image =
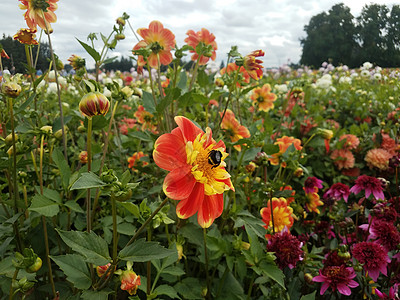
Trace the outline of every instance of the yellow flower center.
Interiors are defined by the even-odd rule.
[[[223,181],[231,177],[224,167],[226,166],[224,160],[228,155],[223,148],[218,148],[214,149],[215,143],[212,143],[206,147],[206,143],[210,138],[211,132],[208,127],[205,134],[201,133],[196,137],[194,141],[190,141],[186,143],[187,164],[192,165],[191,173],[196,180],[204,185],[205,194],[209,196],[222,193],[230,188]],[[218,166],[215,166],[209,162],[209,157],[211,150],[216,150],[222,153],[221,162]]]

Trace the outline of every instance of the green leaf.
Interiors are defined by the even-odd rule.
[[[205,88],[209,83],[209,78],[208,76],[203,69],[200,69],[198,70],[197,81],[200,86],[200,87]]]
[[[29,208],[30,211],[34,211],[44,216],[48,217],[52,217],[58,214],[59,210],[59,205],[46,197],[42,195],[38,194],[37,194],[33,197],[31,205]]]
[[[135,132],[129,132],[128,135],[132,137],[136,138],[143,141],[150,142],[154,140],[145,132],[137,131],[133,131]]]
[[[80,207],[78,203],[77,204],[74,200],[71,200],[67,201],[64,205],[69,208],[73,211],[80,213],[85,213],[85,211]]]
[[[62,239],[67,245],[80,254],[85,258],[86,262],[92,263],[99,266],[105,265],[111,261],[109,254],[107,242],[99,236],[98,236],[93,232],[87,233],[89,232],[67,231],[57,230]]]
[[[81,299],[86,300],[108,300],[108,295],[112,293],[114,291],[108,291],[104,290],[98,291],[84,290],[81,296]]]
[[[25,110],[33,100],[35,98],[36,94],[34,92],[25,102],[18,107],[18,109],[16,109],[15,114],[16,115],[18,115],[20,112],[25,111]]]
[[[58,265],[65,274],[67,276],[67,280],[73,284],[75,288],[80,289],[88,289],[91,285],[91,278],[89,270],[85,261],[82,256],[74,254],[66,254],[68,255],[56,256],[50,256],[53,261]]]
[[[92,116],[92,130],[100,130],[106,127],[109,123],[109,122],[105,116],[102,115]],[[88,119],[86,118],[85,117],[84,124],[85,128],[87,128],[88,123]]]
[[[172,286],[166,285],[160,285],[153,291],[158,295],[166,295],[171,298],[174,299],[181,299],[178,295],[174,288]]]
[[[156,242],[146,242],[145,239],[139,239],[132,244],[125,248],[120,251],[119,258],[126,261],[143,262],[150,261],[154,259],[161,259],[169,256],[177,252],[177,250],[168,249],[160,245]]]
[[[179,76],[179,81],[177,86],[182,90],[185,90],[186,89],[187,79],[186,71],[182,71]]]
[[[193,93],[192,96],[194,103],[208,104],[209,103],[209,99],[205,95],[197,93]]]
[[[52,158],[55,163],[60,171],[61,178],[64,189],[67,189],[71,175],[71,171],[65,158],[62,152],[57,148],[55,148],[52,154]]]
[[[243,157],[243,162],[245,162],[249,161],[254,160],[254,159],[257,154],[257,153],[261,151],[261,147],[255,147],[257,148],[252,148],[247,150]]]
[[[78,39],[77,39],[78,41],[86,51],[96,62],[100,61],[101,57],[99,53],[93,48],[87,44],[83,42]]]
[[[316,291],[315,291],[312,293],[308,294],[301,297],[300,300],[313,300],[315,299]]]
[[[139,218],[140,218],[140,211],[138,206],[137,205],[130,202],[117,202],[118,204],[119,205],[123,207],[136,217]]]
[[[259,268],[264,275],[267,276],[279,284],[282,288],[286,290],[284,279],[285,277],[281,269],[280,269],[274,264],[272,264],[264,260],[260,263]]]
[[[156,111],[156,109],[153,97],[151,93],[144,91],[143,92],[142,98],[143,102],[143,106],[147,112],[154,114]]]
[[[188,277],[177,283],[174,287],[177,292],[185,299],[205,299],[202,295],[202,287],[198,279],[196,278]]]
[[[95,174],[91,172],[85,172],[81,174],[81,175],[72,185],[70,189],[70,190],[85,189],[101,187],[105,185],[107,185],[102,181],[101,181],[99,177]]]
[[[167,106],[171,104],[174,100],[178,99],[181,94],[181,89],[179,88],[166,88],[165,91],[166,95],[157,106],[156,109],[158,113],[160,113],[164,111]]]

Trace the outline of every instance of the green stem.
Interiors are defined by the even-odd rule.
[[[91,170],[92,157],[91,148],[92,125],[92,118],[88,118],[88,122],[87,141],[87,152],[88,162],[87,164],[89,173]],[[91,200],[90,189],[91,188],[87,189],[86,206],[86,214],[87,228],[87,232],[91,232]]]
[[[13,298],[14,288],[13,284],[17,278],[19,271],[19,270],[17,267],[16,270],[15,269],[11,284],[10,289],[9,296],[9,300],[12,300]]]
[[[196,78],[199,65],[200,59],[201,56],[199,55],[195,65],[191,80],[189,87],[188,92],[190,92],[194,84]]]
[[[272,192],[269,193],[270,198],[270,202],[271,218],[272,226],[273,234],[275,234],[274,220],[273,211],[273,205],[272,196]],[[266,169],[266,166],[265,167]]]
[[[148,297],[151,293],[151,261],[147,261],[147,282],[146,293]],[[147,241],[150,242],[152,238],[152,236],[151,225],[147,230]]]
[[[130,23],[129,20],[126,20],[131,30],[135,36],[138,41],[140,41],[140,40],[133,28]]]
[[[203,228],[203,237],[204,243],[205,261],[205,265],[206,281],[207,291],[206,298],[209,299],[210,299],[210,282],[208,266],[208,255],[206,239],[207,239],[207,235],[206,228]]]
[[[46,259],[48,267],[48,273],[52,291],[53,295],[53,298],[56,298],[56,291],[52,273],[51,261],[50,260],[49,246],[47,229],[46,220],[45,216],[42,216],[42,220],[44,233],[45,246],[46,252]]]
[[[111,194],[112,210],[113,229],[113,252],[112,259],[114,263],[117,259],[118,238],[117,225],[117,219],[116,200],[114,195],[113,193]]]
[[[151,215],[142,225],[136,232],[135,234],[129,241],[126,245],[125,247],[129,246],[139,235],[148,224],[149,223],[151,222],[154,217],[162,208],[168,201],[169,198],[165,198],[163,201],[156,209]]]

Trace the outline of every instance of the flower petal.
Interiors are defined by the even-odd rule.
[[[224,201],[223,203],[223,194],[216,194],[209,196],[205,196],[202,204],[199,209],[198,214],[198,222],[201,227],[206,228],[210,227],[216,218],[220,216],[222,214]]]
[[[190,141],[194,141],[198,134],[203,133],[205,133],[203,131],[187,118],[182,116],[176,116],[174,119],[180,129],[181,129],[185,142]]]
[[[166,196],[172,199],[177,200],[182,200],[188,198],[192,191],[196,181],[191,173],[191,167],[189,164],[184,167],[178,168],[172,171],[165,177],[163,185],[163,190]]]
[[[187,157],[186,152],[185,145],[182,139],[180,139],[178,135],[168,133],[162,135],[156,140],[153,153],[153,158],[155,162],[159,167],[169,171],[186,166],[186,161]]]
[[[196,213],[201,206],[204,199],[204,185],[200,183],[196,182],[192,190],[192,192],[187,199],[180,201],[177,206],[176,211],[178,217],[182,219],[185,219],[190,217]]]

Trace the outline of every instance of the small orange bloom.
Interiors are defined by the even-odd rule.
[[[256,50],[249,54],[244,57],[244,60],[243,65],[246,70],[250,76],[251,77],[256,80],[261,79],[263,75],[263,71],[262,70],[263,66],[261,64],[263,61],[255,58],[257,57],[264,56],[265,53],[261,50]]]
[[[250,77],[248,73],[243,66],[240,67],[234,63],[229,63],[227,67],[221,69],[220,72],[221,75],[224,75],[225,73],[229,75],[233,75],[239,68],[239,74],[240,76],[238,80],[237,81],[236,86],[239,87],[241,86],[239,82],[248,83],[250,82]]]
[[[307,202],[306,204],[306,208],[311,212],[315,212],[318,214],[320,214],[320,209],[319,211],[318,207],[323,205],[323,203],[320,199],[320,197],[317,192],[318,192],[318,188],[316,187],[314,187],[314,192],[310,193],[306,193]]]
[[[46,11],[43,11],[43,7],[37,4],[43,2],[32,0],[18,0],[22,3],[18,6],[23,10],[27,10],[24,15],[27,24],[30,29],[35,29],[36,31],[38,25],[42,29],[46,30],[46,26],[45,21],[46,21],[49,31],[52,31],[50,23],[54,23],[58,20],[54,12],[58,8],[57,4],[58,0],[45,0],[47,6]],[[44,21],[43,15],[46,19]]]
[[[344,169],[349,169],[354,167],[355,160],[354,156],[351,151],[344,149],[336,149],[331,153],[330,158],[332,159],[339,170]]]
[[[238,120],[235,117],[234,113],[229,109],[227,109],[223,120],[222,121],[221,125],[221,129],[225,130],[226,134],[230,137],[231,141],[234,143],[241,139],[250,137],[250,133],[248,129],[244,126],[240,124]],[[239,145],[235,145],[234,147],[237,151],[241,151],[241,146]],[[221,118],[223,114],[222,112],[221,112],[220,113]]]
[[[136,31],[143,39],[138,43],[134,46],[133,50],[137,50],[148,47],[150,48],[152,52],[147,59],[147,61],[152,68],[158,68],[159,64],[164,65],[169,65],[172,61],[173,58],[171,53],[171,49],[175,47],[175,36],[170,30],[165,28],[161,22],[157,21],[152,21],[149,26],[149,28],[141,28]],[[144,56],[139,55],[137,63],[140,68],[147,64],[143,57]]]
[[[234,188],[231,182],[229,173],[225,169],[226,164],[224,161],[227,156],[225,144],[221,141],[217,143],[212,137],[211,129],[209,128],[204,132],[188,119],[181,116],[176,116],[175,121],[179,126],[171,131],[173,132],[161,135],[156,141],[154,146],[153,157],[156,164],[161,168],[170,171],[163,182],[163,190],[167,197],[180,201],[175,209],[178,217],[184,219],[189,218],[197,212],[197,219],[200,226],[207,229],[214,221],[218,217],[222,214],[223,208],[223,195],[224,191]]]
[[[141,130],[147,130],[147,129],[154,133],[157,133],[157,130],[156,121],[153,115],[153,114],[150,113],[146,111],[142,105],[140,105],[139,104],[138,109],[134,114],[134,115],[137,119],[138,123],[142,124]]]
[[[31,29],[21,28],[13,37],[14,40],[18,40],[21,44],[34,45],[38,45],[38,43],[36,39],[35,40],[36,36],[35,33],[38,31],[35,29]]]
[[[292,143],[296,150],[300,150],[302,149],[301,142],[300,140],[293,137],[283,136],[282,138],[278,138],[275,143],[275,144],[279,146],[279,152],[274,154],[272,154],[272,158],[268,159],[272,165],[278,165],[279,163],[280,156],[281,156],[286,152],[289,147]]]
[[[88,155],[87,151],[81,151],[79,155],[79,160],[82,164],[86,164],[88,161]]]
[[[262,220],[265,224],[264,228],[272,230],[273,225],[275,233],[282,231],[285,227],[289,230],[292,226],[294,221],[292,214],[293,214],[293,210],[287,203],[286,199],[281,197],[279,198],[273,197],[272,200],[273,222],[271,216],[271,200],[268,200],[266,207],[263,207],[260,212]],[[266,237],[267,239],[269,235],[267,233]]]
[[[382,132],[381,134],[382,136],[381,148],[385,149],[386,150],[391,154],[394,156],[399,148],[399,146],[394,139],[393,139],[387,134]]]
[[[253,100],[253,105],[259,104],[258,105],[258,109],[267,112],[271,109],[275,107],[273,102],[277,99],[277,96],[273,93],[271,93],[271,88],[269,84],[265,84],[261,87],[255,88],[253,91],[253,93],[250,98]]]
[[[355,135],[351,134],[344,134],[346,135],[342,135],[339,139],[339,141],[346,140],[343,147],[346,149],[350,150],[355,149],[357,148],[360,142],[358,138]]]
[[[125,290],[131,295],[137,294],[136,293],[138,288],[141,284],[141,281],[140,276],[136,275],[135,271],[130,270],[127,270],[123,271],[120,277],[121,283],[121,290]]]
[[[139,152],[135,152],[132,156],[128,158],[128,163],[129,163],[128,167],[132,169],[133,171],[137,171],[138,170],[134,167],[141,163],[143,167],[144,166],[148,165],[148,162],[142,161],[141,162],[141,158],[145,157],[144,153],[141,151]]]
[[[365,160],[370,168],[374,168],[373,167],[377,168],[381,170],[387,170],[389,165],[389,159],[394,155],[390,154],[387,150],[380,148],[376,148],[378,149],[372,149],[368,151],[365,157]]]
[[[206,46],[210,45],[211,47],[210,52],[205,54],[203,53],[200,55],[199,65],[204,65],[208,62],[210,58],[215,62],[216,56],[217,44],[215,41],[215,36],[206,29],[202,27],[201,31],[195,32],[192,30],[187,31],[188,37],[184,41],[194,49],[189,51],[193,54],[191,58],[194,62],[198,59],[199,55],[196,51],[197,46],[202,43]]]

